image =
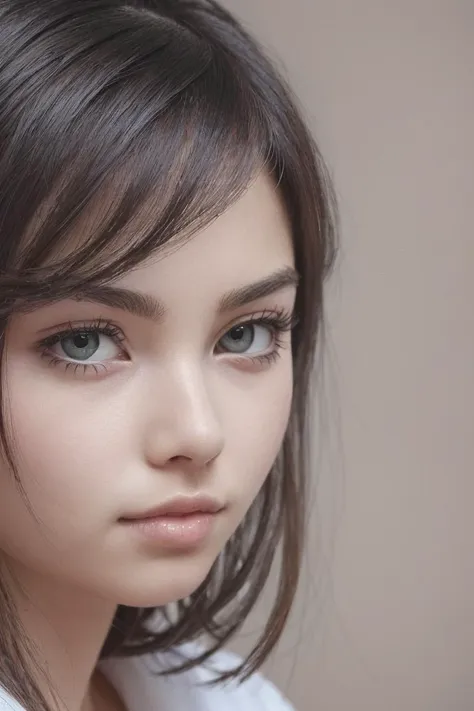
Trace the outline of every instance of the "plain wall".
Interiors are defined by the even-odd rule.
[[[265,670],[301,711],[472,711],[474,707],[474,411],[474,235],[474,0],[378,0],[226,0],[226,4],[260,37],[273,56],[280,57],[333,172],[340,201],[343,239],[337,272],[328,287],[329,337],[324,365],[323,418],[313,430],[318,453],[313,466],[318,498],[313,506],[311,544],[298,602],[284,641]],[[248,636],[236,646],[245,651],[268,608],[267,598],[247,626]]]

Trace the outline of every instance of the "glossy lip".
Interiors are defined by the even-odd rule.
[[[224,505],[215,499],[204,495],[200,495],[192,497],[179,496],[158,506],[140,513],[132,513],[121,517],[119,521],[144,521],[148,519],[171,517],[185,517],[194,514],[213,514],[217,513],[223,509]]]

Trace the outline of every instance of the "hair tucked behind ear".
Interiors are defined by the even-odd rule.
[[[294,395],[289,423],[280,453],[256,501],[203,582],[190,597],[162,610],[119,607],[100,657],[135,655],[155,650],[170,652],[170,674],[204,661],[239,629],[259,598],[276,555],[280,552],[280,574],[275,603],[259,642],[235,673],[244,679],[263,663],[282,633],[297,587],[303,548],[308,457],[308,412],[315,351],[321,334],[324,280],[333,263],[336,245],[335,201],[325,167],[288,88],[256,42],[225,9],[209,0],[0,0],[0,357],[4,355],[8,321],[13,313],[72,295],[79,285],[105,282],[129,270],[169,242],[186,239],[233,204],[259,172],[266,169],[275,179],[291,223],[296,266],[301,277],[296,300],[297,324],[293,331]],[[6,577],[0,583],[0,682],[30,711],[48,711],[48,705],[40,693],[27,646],[14,615]],[[72,250],[70,239],[81,220],[97,203],[110,205],[100,229]],[[21,488],[8,421],[6,384],[3,377],[0,436],[5,458]],[[193,660],[171,655],[179,644],[204,634],[209,642],[205,653]],[[132,239],[125,228],[137,220],[140,224]]]

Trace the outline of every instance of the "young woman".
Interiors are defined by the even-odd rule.
[[[0,0],[0,332],[1,336],[0,583],[0,708],[33,711],[185,711],[289,709],[288,702],[256,672],[279,639],[291,606],[301,566],[305,511],[307,409],[314,352],[321,329],[323,284],[335,254],[334,201],[324,165],[283,81],[241,25],[215,2],[200,0]],[[244,661],[222,650],[255,605],[277,553],[281,576],[275,603],[258,643]]]

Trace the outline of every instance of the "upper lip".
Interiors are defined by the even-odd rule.
[[[177,497],[160,505],[139,513],[129,514],[121,518],[128,520],[137,520],[170,515],[189,515],[195,513],[216,513],[223,508],[223,504],[213,498],[202,495],[191,497]]]

